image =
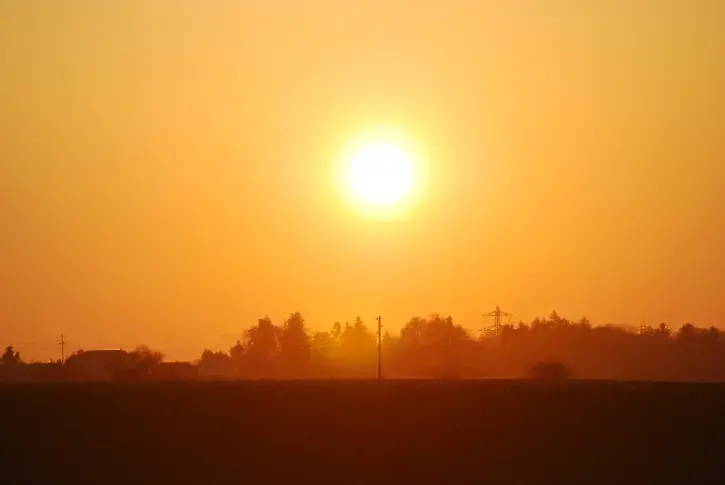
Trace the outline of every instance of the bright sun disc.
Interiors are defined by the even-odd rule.
[[[348,174],[350,186],[357,197],[367,204],[378,206],[390,206],[399,202],[412,190],[413,172],[411,162],[408,155],[396,145],[392,143],[371,143],[363,146],[355,153],[351,161]]]

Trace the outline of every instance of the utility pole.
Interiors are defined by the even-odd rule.
[[[382,380],[382,331],[381,316],[377,316],[378,326],[378,369],[377,374],[378,380]]]
[[[61,363],[65,363],[65,348],[66,342],[64,338],[64,335],[61,335],[60,342],[57,344],[60,346],[61,350]]]

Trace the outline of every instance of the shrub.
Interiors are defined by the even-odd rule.
[[[553,362],[540,362],[531,367],[528,372],[530,377],[535,379],[550,380],[564,380],[571,377],[571,373],[568,367],[561,363],[552,361]]]

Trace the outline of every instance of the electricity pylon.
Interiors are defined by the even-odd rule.
[[[502,328],[501,319],[502,316],[506,316],[510,318],[512,314],[501,310],[499,306],[497,305],[495,310],[491,312],[485,313],[481,316],[488,317],[494,317],[494,322],[493,326],[480,329],[480,331],[489,332],[493,331],[496,337],[500,337]]]

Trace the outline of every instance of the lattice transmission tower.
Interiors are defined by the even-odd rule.
[[[496,337],[500,337],[502,329],[501,317],[508,317],[510,322],[512,314],[508,312],[502,311],[498,305],[497,305],[494,311],[482,314],[483,317],[494,317],[494,322],[492,326],[480,329],[480,331],[485,332],[493,332]]]

